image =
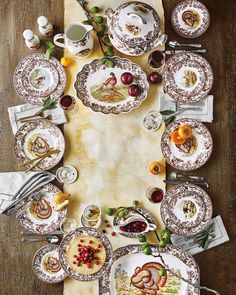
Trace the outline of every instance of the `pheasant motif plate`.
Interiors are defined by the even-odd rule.
[[[39,249],[34,256],[32,265],[35,273],[38,278],[43,281],[51,284],[58,283],[64,280],[67,276],[63,269],[62,268],[59,259],[58,250],[58,246],[54,245],[46,245]]]
[[[188,38],[194,38],[198,37],[204,33],[208,29],[210,22],[210,16],[208,11],[206,7],[200,2],[196,0],[184,0],[177,5],[174,9],[171,16],[171,20],[172,26],[176,33],[183,37]]]
[[[199,55],[194,53],[183,53],[181,54],[177,54],[171,57],[166,61],[164,69],[163,78],[163,86],[164,90],[170,97],[178,102],[185,103],[193,103],[205,97],[210,91],[212,87],[213,83],[213,72],[211,67],[205,59]]]
[[[54,199],[54,195],[62,191],[54,185],[50,183],[44,186],[38,191],[34,192],[33,195],[41,194],[40,199],[32,203],[26,211],[19,219],[20,224],[25,228],[30,231],[37,234],[48,234],[56,230],[60,227],[60,223],[63,218],[66,217],[67,209],[65,208],[61,211],[55,211],[53,208]]]
[[[161,150],[164,157],[167,163],[176,169],[186,171],[191,171],[197,169],[203,165],[207,162],[211,155],[213,147],[213,143],[211,135],[209,131],[203,123],[193,119],[187,118],[174,121],[173,123],[167,126],[162,135],[161,140]],[[192,136],[186,140],[186,144],[177,145],[170,139],[171,135],[174,131],[178,130],[179,126],[187,125],[191,127],[192,131]]]
[[[85,106],[89,107],[96,112],[101,112],[105,114],[118,114],[124,112],[128,112],[137,107],[146,99],[149,86],[146,75],[142,70],[139,65],[133,63],[129,60],[124,58],[114,57],[115,67],[111,68],[106,65],[100,65],[98,59],[92,61],[91,63],[84,66],[77,76],[74,86],[76,90],[77,96]],[[133,79],[132,84],[137,85],[138,89],[136,96],[129,95],[128,90],[130,85],[126,85],[121,82],[121,75],[126,72],[132,73]]]
[[[205,229],[209,223],[211,219],[213,210],[212,205],[210,198],[206,192],[198,186],[191,184],[180,184],[182,185],[177,185],[170,189],[166,193],[160,209],[162,219],[166,227],[170,229],[174,233],[181,235],[190,236],[195,235],[199,233]]]
[[[163,295],[173,294],[180,295],[199,295],[200,291],[191,285],[181,280],[176,276],[181,276],[188,280],[193,284],[198,284],[200,279],[199,268],[191,255],[174,246],[168,246],[164,248],[151,247],[152,249],[153,256],[146,255],[143,253],[140,245],[130,245],[118,249],[114,252],[113,259],[113,263],[110,270],[105,273],[99,280],[99,295],[138,295],[142,294]],[[168,267],[171,271],[165,271],[161,277],[159,271]],[[160,253],[163,259],[163,261],[159,256]]]
[[[31,104],[42,105],[48,96],[50,96],[52,100],[56,101],[63,94],[66,83],[66,78],[64,68],[56,58],[52,57],[48,60],[46,59],[45,54],[39,53],[33,53],[23,58],[17,66],[13,78],[13,83],[16,91],[19,96],[26,102]]]

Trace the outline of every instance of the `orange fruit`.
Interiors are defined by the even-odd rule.
[[[72,61],[71,58],[67,57],[62,57],[60,61],[63,66],[66,67],[70,66]]]
[[[152,162],[149,167],[149,171],[153,174],[156,175],[162,173],[164,169],[163,165],[159,162]]]
[[[186,140],[186,139],[179,136],[178,130],[174,130],[176,131],[172,132],[171,136],[171,140],[176,144],[183,144]]]
[[[180,126],[178,130],[178,133],[181,138],[186,139],[192,136],[192,129],[191,127],[187,125],[182,125],[184,126]]]

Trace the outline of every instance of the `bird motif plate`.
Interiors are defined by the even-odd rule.
[[[17,66],[13,78],[13,83],[16,91],[19,96],[26,102],[31,104],[42,105],[49,95],[53,101],[57,100],[63,94],[66,83],[66,78],[64,68],[56,58],[52,57],[48,60],[46,59],[45,54],[39,53],[33,53],[23,58]]]
[[[50,183],[44,186],[39,190],[33,193],[34,196],[40,193],[40,199],[32,202],[25,212],[19,219],[20,224],[25,228],[30,231],[37,234],[48,234],[56,230],[60,227],[60,223],[63,218],[66,217],[67,211],[67,207],[60,211],[55,211],[53,207],[54,201],[54,195],[62,191],[54,185]],[[32,197],[31,194],[28,199]]]
[[[112,60],[115,62],[115,67],[113,68],[100,64],[98,59],[93,60],[90,64],[85,65],[77,75],[74,86],[76,90],[77,96],[85,106],[89,107],[96,112],[101,112],[105,114],[118,114],[124,112],[128,112],[137,107],[146,99],[149,86],[146,75],[138,65],[125,58],[114,57]],[[128,72],[131,76],[127,79],[121,80],[121,75]],[[133,84],[132,89],[132,97],[129,93],[129,89]],[[129,83],[131,84],[125,84],[122,82]]]
[[[176,120],[167,126],[164,131],[161,138],[161,150],[164,157],[167,163],[173,167],[179,170],[187,171],[191,171],[197,169],[206,163],[210,157],[213,149],[213,144],[212,137],[209,131],[205,125],[198,121],[190,118]],[[192,136],[187,139],[183,144],[176,145],[171,139],[171,134],[178,129],[184,125],[191,127],[192,131]]]
[[[18,160],[22,163],[24,163],[29,160],[33,159],[46,153],[51,149],[58,149],[59,152],[43,159],[40,163],[33,168],[33,170],[48,170],[52,168],[57,165],[62,158],[64,153],[65,145],[64,137],[62,133],[58,127],[49,121],[42,119],[37,120],[29,121],[19,128],[15,136],[15,153]],[[29,164],[24,166],[28,168],[33,164]]]
[[[118,248],[113,255],[113,263],[110,270],[105,273],[99,280],[99,295],[119,295],[123,294],[128,295],[138,295],[143,294],[160,295],[158,294],[166,295],[170,294],[183,295],[199,295],[200,293],[198,289],[178,278],[177,276],[181,276],[188,280],[193,284],[198,284],[200,280],[199,268],[191,255],[176,247],[172,246],[168,246],[164,248],[151,247],[154,256],[159,256],[160,253],[163,259],[163,260],[159,257],[148,256],[143,253],[140,245],[134,245],[136,244]],[[166,270],[167,265],[171,272]],[[164,271],[161,276],[160,271]]]
[[[87,227],[82,227],[70,232],[64,237],[60,245],[59,250],[59,256],[61,264],[67,275],[77,280],[82,281],[90,281],[95,280],[104,275],[104,274],[109,268],[112,262],[112,257],[113,253],[111,244],[106,235],[99,231],[95,229]]]
[[[207,193],[201,188],[195,185],[191,184],[181,184],[173,187],[166,192],[163,202],[162,201],[160,210],[162,219],[166,227],[176,234],[181,235],[190,236],[195,235],[203,231],[209,224],[211,220],[213,211],[212,204],[211,200]]]
[[[58,250],[58,246],[54,245],[46,245],[39,249],[35,254],[32,264],[34,272],[39,279],[47,283],[54,284],[54,283],[58,283],[64,280],[67,276],[60,264]]]
[[[164,90],[170,97],[178,102],[185,103],[193,103],[205,97],[210,91],[212,87],[213,83],[213,72],[211,67],[207,61],[201,56],[195,53],[188,52],[174,55],[167,60],[165,64],[163,76],[163,86]]]
[[[176,33],[183,37],[188,38],[194,38],[198,37],[204,33],[208,29],[210,22],[210,16],[208,11],[206,7],[200,2],[196,0],[184,0],[177,5],[174,9],[171,16],[171,20],[172,26]]]

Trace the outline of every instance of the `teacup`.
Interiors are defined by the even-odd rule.
[[[94,43],[93,38],[90,32],[94,28],[90,25],[85,25],[81,23],[77,22],[68,25],[65,30],[65,34],[58,34],[54,36],[54,41],[55,45],[56,45],[63,48],[67,48],[69,52],[78,57],[87,57],[91,54],[93,46]],[[59,39],[63,39],[64,43],[58,41]]]

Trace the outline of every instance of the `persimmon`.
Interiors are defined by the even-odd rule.
[[[149,171],[153,174],[156,175],[163,172],[164,168],[162,164],[159,162],[152,162],[149,167]]]
[[[192,136],[192,129],[191,127],[187,125],[182,125],[184,126],[180,126],[178,130],[178,134],[181,138],[186,139]]]
[[[186,140],[186,139],[179,136],[178,130],[174,130],[176,131],[172,132],[171,136],[171,140],[176,144],[183,144]]]

